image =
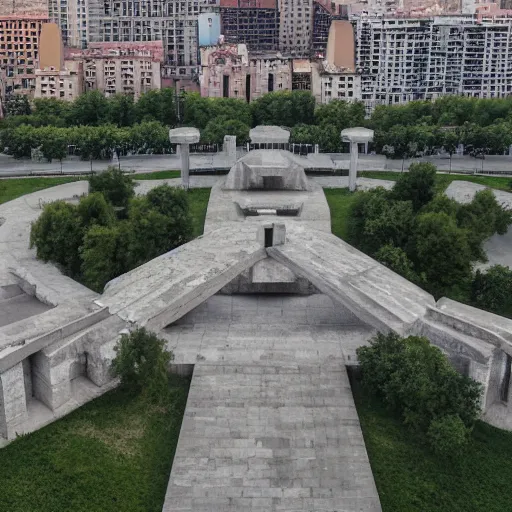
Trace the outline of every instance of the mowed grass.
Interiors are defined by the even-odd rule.
[[[9,512],[161,512],[188,394],[188,380],[174,376],[172,380],[172,397],[167,408],[149,406],[139,397],[130,395],[120,389],[110,392],[86,405],[62,419],[32,434],[20,438],[0,451],[2,470],[0,474],[0,511]]]
[[[372,469],[384,512],[512,512],[512,500],[510,494],[510,483],[512,479],[512,433],[494,428],[482,422],[476,424],[473,434],[473,440],[466,454],[460,461],[450,462],[435,457],[422,442],[378,402],[367,395],[358,381],[352,381],[352,388]]]
[[[354,194],[350,192],[348,188],[326,188],[324,191],[330,210],[331,216],[331,227],[332,233],[342,239],[346,240],[348,236],[348,217],[351,206],[355,198]]]
[[[66,183],[87,179],[87,176],[80,176],[46,177],[22,178],[12,178],[0,179],[0,204],[37,191]],[[136,174],[132,175],[135,180],[149,180],[180,178],[180,171],[171,170],[169,171],[161,171],[153,173]]]
[[[0,179],[0,204],[15,199],[24,195],[51,187],[79,180],[81,178],[75,177],[43,177],[41,178],[26,178],[4,179]],[[190,189],[188,193],[190,204],[190,208],[193,219],[193,236],[196,237],[203,234],[204,222],[209,199],[210,191],[209,187],[199,189]],[[181,176],[179,171],[164,171],[154,173],[133,175],[136,180],[155,179],[168,179]]]
[[[24,178],[0,179],[0,204],[17,198],[21,196],[51,187],[79,180],[79,177],[70,177],[52,177]]]
[[[205,219],[210,195],[211,189],[209,188],[199,188],[195,189],[188,189],[190,211],[193,219],[193,236],[196,237],[203,234]]]
[[[512,177],[481,176],[448,174],[437,173],[437,191],[444,191],[452,181],[466,181],[483,185],[492,188],[512,192]],[[362,177],[386,180],[392,181],[396,181],[400,175],[400,172],[382,171],[362,171],[357,174]]]

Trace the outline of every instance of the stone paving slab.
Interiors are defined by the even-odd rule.
[[[327,512],[377,512],[381,509],[345,367],[340,363],[328,365],[263,365],[241,366],[196,365],[164,505],[163,512],[241,512],[304,511]]]

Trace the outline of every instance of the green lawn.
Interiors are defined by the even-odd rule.
[[[166,171],[160,171],[149,173],[133,174],[132,177],[136,180],[146,180],[169,179],[178,178],[181,176],[181,172],[178,170],[170,170]]]
[[[0,451],[2,470],[0,474],[0,511],[12,512],[161,512],[188,393],[188,379],[174,377],[172,383],[172,400],[167,408],[148,406],[138,397],[133,397],[120,390],[115,390],[91,402],[64,418],[30,435],[22,437]]]
[[[83,179],[87,179],[87,176],[66,176],[62,177],[45,177],[23,178],[0,179],[0,204],[17,198],[23,195],[38,191],[47,188]],[[171,170],[169,171],[161,171],[153,173],[136,174],[132,175],[135,180],[144,180],[167,179],[176,178],[180,177],[180,171]]]
[[[68,176],[70,177],[52,177],[24,178],[2,179],[0,181],[0,204],[17,198],[23,195],[38,191],[47,188],[70,182],[76,181],[80,178]]]
[[[512,182],[512,178],[508,177],[483,176],[479,176],[452,174],[437,174],[437,186],[439,191],[444,191],[452,181],[458,180],[463,181],[467,181],[484,185],[485,186],[510,192],[512,192],[512,188],[510,185]],[[394,181],[397,180],[401,173],[389,171],[363,171],[358,173],[359,176],[370,178]]]
[[[330,210],[331,216],[331,227],[332,233],[340,238],[345,240],[347,239],[348,221],[349,210],[354,200],[355,196],[346,188],[341,189],[327,188],[324,191]]]
[[[191,189],[188,191],[189,199],[190,211],[193,218],[193,236],[196,237],[203,234],[205,217],[206,215],[211,189],[209,188],[199,188],[197,189]]]
[[[512,500],[510,494],[510,483],[512,479],[512,433],[497,429],[478,421],[473,434],[474,439],[465,457],[457,462],[449,462],[436,458],[423,444],[380,404],[369,398],[356,380],[352,385],[355,400],[373,472],[384,512],[508,512],[512,510]]]

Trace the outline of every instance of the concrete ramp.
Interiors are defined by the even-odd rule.
[[[230,512],[315,511],[380,512],[381,508],[366,450],[345,367],[337,362],[331,365],[294,365],[264,366],[196,365],[165,501],[163,512]]]
[[[242,225],[239,229],[227,228],[213,231],[148,262],[108,283],[102,296],[95,303],[108,307],[111,314],[116,314],[124,320],[158,331],[175,321],[199,305],[226,285],[242,272],[267,256],[262,244],[257,238],[255,230],[245,230]]]
[[[429,306],[435,306],[434,298],[429,294],[371,258],[329,233],[293,230],[287,233],[286,243],[268,248],[267,253],[273,258],[291,269],[294,273],[307,279],[322,292],[349,309],[362,320],[376,329],[386,332],[391,330],[401,334],[407,333],[417,319],[424,316]]]

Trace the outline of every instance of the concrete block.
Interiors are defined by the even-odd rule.
[[[19,363],[0,374],[0,436],[10,440],[16,437],[17,427],[27,419],[27,400],[25,386],[23,363]]]

